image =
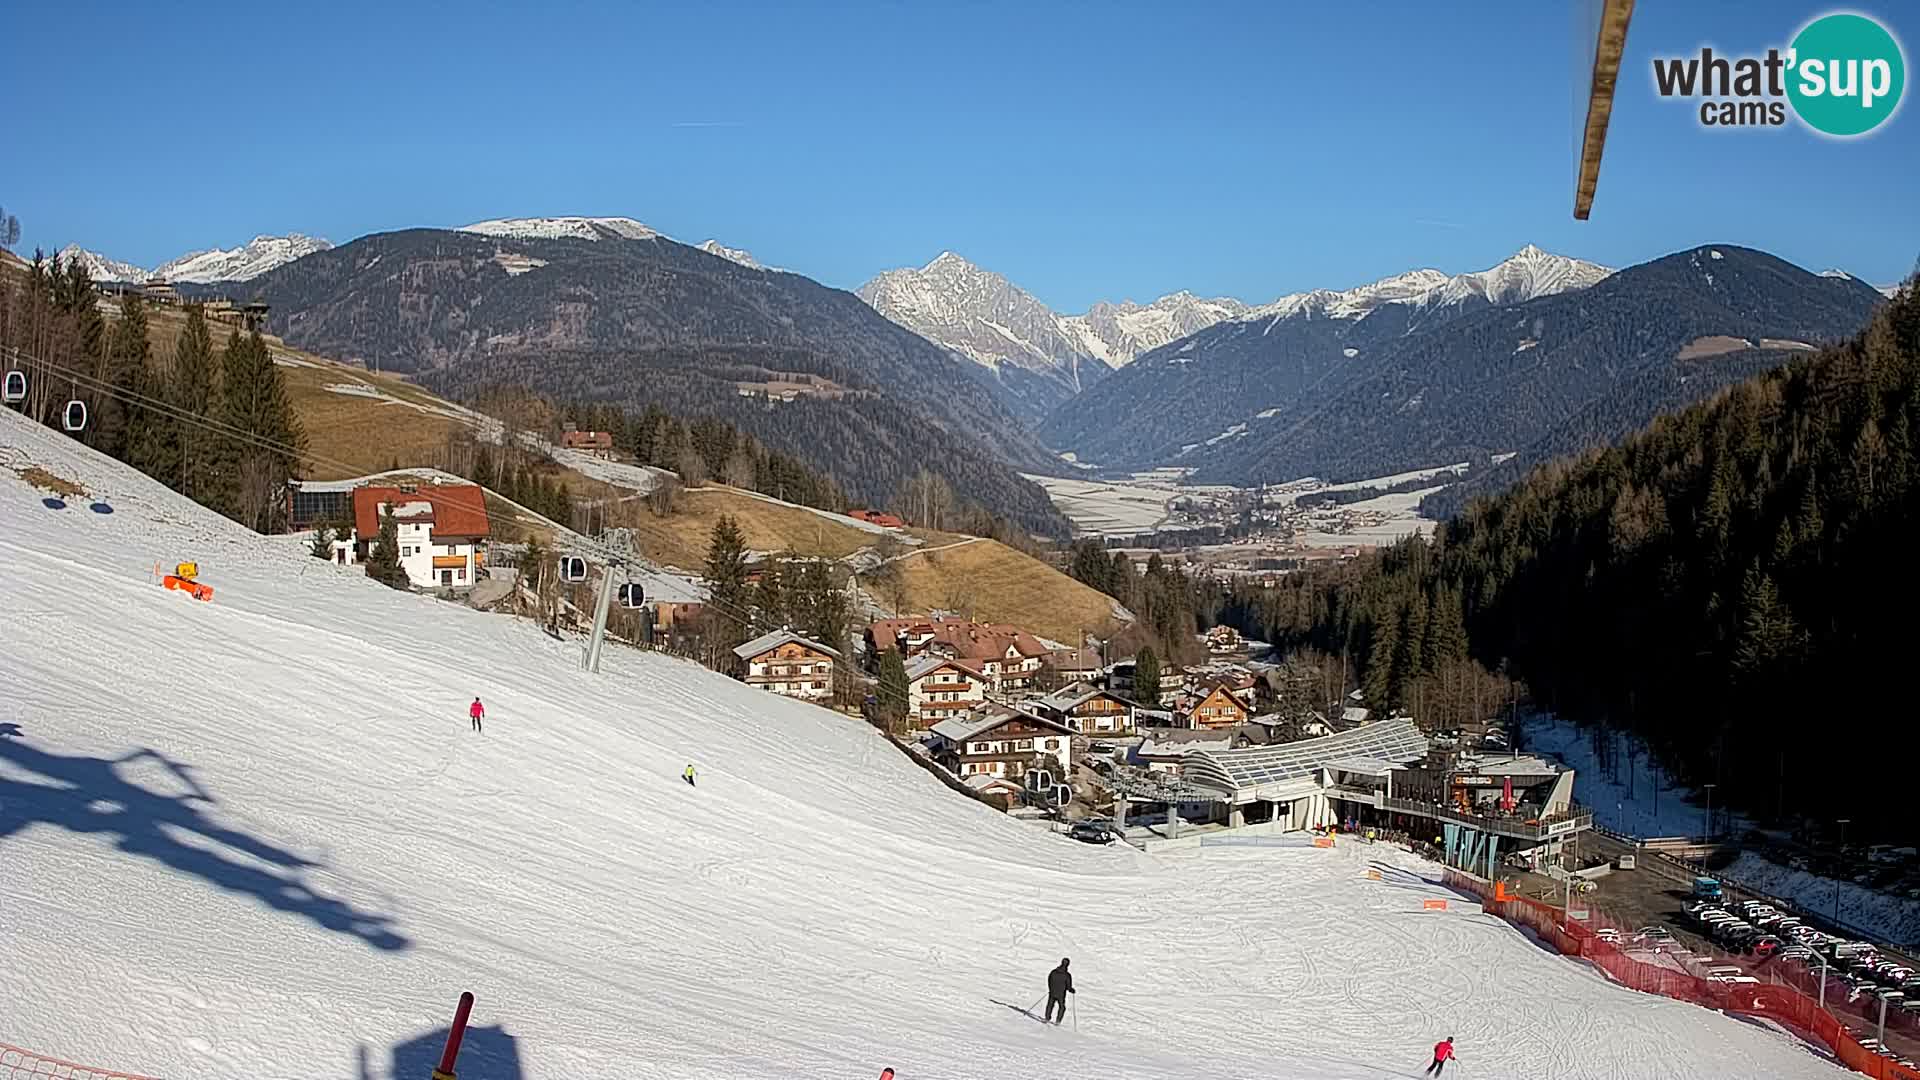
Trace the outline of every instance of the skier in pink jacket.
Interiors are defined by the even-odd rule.
[[[483,732],[482,722],[485,714],[485,710],[480,699],[476,697],[472,703],[469,710],[472,732]]]

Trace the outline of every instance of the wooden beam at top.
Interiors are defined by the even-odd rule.
[[[1605,0],[1599,27],[1577,183],[1574,215],[1579,221],[1588,219],[1595,192],[1620,67],[1624,51],[1629,23],[1634,9],[1634,0]]]

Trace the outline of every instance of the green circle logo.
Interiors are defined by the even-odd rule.
[[[1866,134],[1890,118],[1898,107],[1904,87],[1904,57],[1898,41],[1877,21],[1857,14],[1841,13],[1819,17],[1800,31],[1791,44],[1788,96],[1797,115],[1810,127],[1829,136],[1848,137]]]

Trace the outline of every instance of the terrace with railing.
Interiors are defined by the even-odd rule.
[[[1590,809],[1575,805],[1565,812],[1549,815],[1508,814],[1482,815],[1461,811],[1451,807],[1417,800],[1382,796],[1379,805],[1384,810],[1452,823],[1493,835],[1538,842],[1588,829],[1593,826],[1593,814]]]

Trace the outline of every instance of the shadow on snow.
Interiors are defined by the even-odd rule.
[[[152,860],[176,872],[193,875],[217,887],[251,896],[271,908],[300,915],[328,930],[358,937],[376,949],[394,951],[409,948],[410,942],[389,928],[389,917],[358,910],[348,902],[322,895],[302,879],[302,872],[320,865],[251,835],[218,825],[203,809],[216,804],[192,776],[192,769],[151,750],[140,750],[118,759],[58,754],[35,747],[23,737],[18,725],[8,724],[0,733],[0,765],[11,767],[0,771],[0,848],[14,834],[38,823],[80,834],[113,836],[120,851]],[[144,761],[158,762],[189,790],[185,795],[157,792],[121,777],[118,767]],[[209,841],[246,857],[233,858],[205,845]]]
[[[453,1072],[462,1080],[525,1080],[516,1039],[497,1025],[484,1027],[470,1026],[466,1031]],[[392,1047],[388,1080],[422,1080],[434,1074],[450,1030],[443,1026]],[[370,1070],[366,1047],[361,1045],[356,1080],[378,1080]]]

